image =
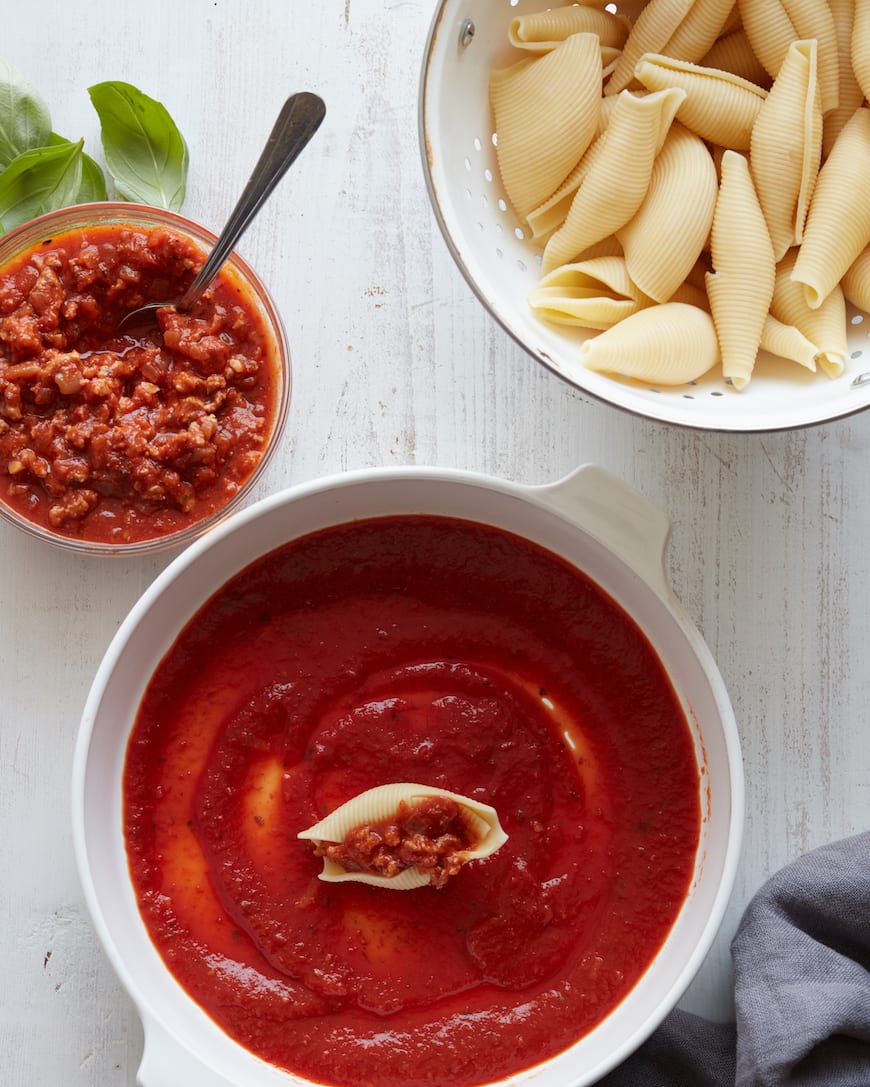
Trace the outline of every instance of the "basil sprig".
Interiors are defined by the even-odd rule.
[[[106,177],[101,166],[83,150],[84,140],[72,142],[52,131],[49,110],[36,90],[13,65],[0,59],[0,235],[38,215],[74,204],[108,199]],[[126,82],[103,82],[88,90],[100,120],[102,146],[107,169],[119,198],[180,210],[185,194],[189,154],[184,139],[163,105]]]

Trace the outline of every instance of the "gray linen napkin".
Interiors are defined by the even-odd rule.
[[[736,1024],[712,1023],[677,1008],[634,1055],[598,1083],[602,1087],[870,1087],[870,831],[815,850],[785,867],[765,884],[749,904],[731,946],[735,975]]]

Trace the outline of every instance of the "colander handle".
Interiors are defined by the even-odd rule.
[[[236,1083],[209,1067],[190,1050],[186,1048],[154,1020],[143,1016],[145,1039],[144,1053],[136,1077],[137,1087],[239,1087]]]
[[[531,488],[535,495],[578,526],[588,532],[620,557],[660,595],[671,602],[674,598],[665,573],[665,552],[670,532],[670,521],[666,514],[638,492],[604,469],[594,465],[584,465],[552,484]]]

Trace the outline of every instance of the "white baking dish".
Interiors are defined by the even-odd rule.
[[[665,515],[604,470],[586,466],[553,485],[530,487],[454,470],[405,468],[347,473],[289,489],[240,512],[178,556],[137,602],[114,638],[97,673],[84,712],[75,755],[73,786],[74,839],[81,880],[96,930],[121,981],[136,1004],[144,1025],[145,1050],[138,1076],[139,1087],[291,1087],[308,1082],[261,1061],[224,1034],[178,985],[153,947],[138,910],[128,872],[122,832],[122,771],[126,746],[142,694],[156,666],[197,609],[232,576],[260,556],[294,538],[334,524],[381,515],[438,514],[492,524],[529,539],[567,559],[603,588],[638,624],[656,650],[682,702],[693,733],[700,772],[701,835],[690,892],[665,944],[635,988],[597,1028],[565,1052],[501,1083],[542,1087],[577,1087],[594,1082],[636,1048],[679,1000],[704,958],[719,926],[733,884],[742,829],[743,782],[737,730],[725,687],[707,647],[668,587],[662,562],[670,526]]]

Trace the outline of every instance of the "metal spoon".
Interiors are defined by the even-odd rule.
[[[190,310],[215,277],[249,224],[285,173],[316,132],[325,115],[325,104],[319,96],[310,92],[300,92],[287,99],[280,112],[253,172],[230,217],[202,268],[180,299],[147,303],[127,313],[118,324],[118,331],[134,326],[140,328],[152,323],[154,311],[168,305],[182,312]]]

